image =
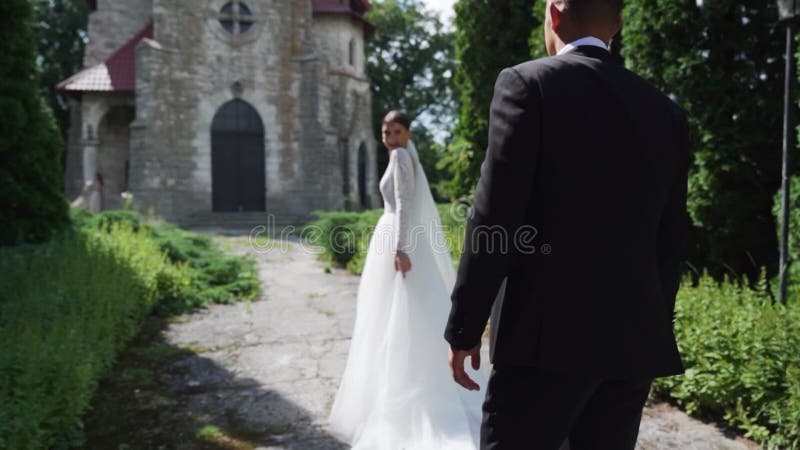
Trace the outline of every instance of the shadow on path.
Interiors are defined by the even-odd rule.
[[[287,449],[343,449],[348,448],[314,423],[309,413],[267,386],[260,385],[256,380],[240,377],[201,354],[203,349],[179,348],[164,341],[164,331],[168,323],[162,319],[152,317],[147,319],[142,331],[121,355],[111,372],[100,384],[85,422],[88,449],[226,449],[278,448]]]

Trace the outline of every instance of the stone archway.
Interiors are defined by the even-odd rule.
[[[266,191],[264,129],[262,121],[257,111],[250,104],[235,98],[221,106],[213,118],[211,130],[212,210],[216,212],[266,211]]]
[[[101,175],[103,181],[102,188],[102,201],[103,209],[119,209],[122,205],[121,193],[128,190],[129,184],[130,138],[130,123],[135,119],[135,109],[130,106],[112,106],[99,122],[98,131],[97,173]]]

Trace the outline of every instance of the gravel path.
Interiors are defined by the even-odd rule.
[[[229,251],[255,256],[264,287],[261,301],[231,305],[215,305],[207,310],[156,325],[127,351],[115,368],[113,375],[102,384],[87,423],[88,448],[222,449],[347,449],[326,431],[327,417],[345,361],[354,318],[355,300],[359,278],[338,269],[327,270],[309,250],[296,243],[283,242],[266,249],[253,250],[244,237],[217,238]],[[718,428],[697,421],[667,404],[653,404],[645,408],[638,449],[727,449],[734,450],[759,448],[750,442],[725,436]]]

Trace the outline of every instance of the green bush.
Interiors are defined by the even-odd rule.
[[[462,251],[466,230],[466,204],[453,203],[451,204],[442,204],[438,205],[439,213],[441,219],[443,231],[447,242],[455,265],[458,265]]]
[[[151,224],[132,211],[112,211],[94,215],[81,210],[72,210],[73,227],[48,243],[0,249],[0,338],[4,344],[0,353],[0,448],[16,449],[59,448],[82,445],[81,420],[102,375],[110,368],[118,351],[137,333],[144,317],[151,312],[170,314],[186,311],[212,302],[225,303],[238,299],[250,299],[258,295],[259,285],[254,261],[224,255],[209,238],[184,231],[168,224]]]
[[[794,298],[800,298],[800,264],[797,263],[800,261],[800,177],[796,176],[790,176],[790,185],[789,222],[788,256],[787,296]],[[780,239],[782,220],[781,210],[782,204],[782,192],[779,190],[775,195],[773,199],[773,214],[776,220],[776,237]],[[772,281],[773,289],[777,296],[778,288],[778,278],[777,274]]]
[[[0,448],[26,450],[81,445],[81,417],[89,405],[99,379],[111,366],[118,351],[137,333],[144,318],[159,300],[183,297],[193,281],[188,266],[172,264],[144,230],[134,231],[126,224],[116,224],[105,230],[78,231],[65,234],[45,244],[0,249],[0,339],[3,343],[0,353],[0,442]]]
[[[133,211],[125,210],[108,211],[98,214],[91,214],[81,210],[72,210],[72,220],[78,228],[107,230],[117,224],[123,223],[135,230],[143,230],[148,233],[173,263],[183,263],[189,267],[192,277],[191,289],[182,296],[166,299],[157,304],[155,312],[160,315],[170,315],[186,312],[199,307],[205,307],[212,303],[226,304],[241,300],[250,300],[256,298],[259,292],[260,286],[254,261],[224,254],[212,241],[209,237],[188,232],[168,223],[149,223],[139,214]]]
[[[318,211],[314,214],[319,218],[305,227],[302,231],[301,236],[310,242],[323,248],[323,258],[347,269],[358,276],[362,272],[370,239],[383,210],[370,210],[361,212],[332,212]],[[453,259],[457,263],[463,244],[465,229],[464,209],[458,205],[442,204],[438,206],[446,241],[450,247]]]
[[[157,310],[160,314],[171,314],[198,307],[205,307],[211,303],[229,304],[239,300],[251,300],[257,298],[260,288],[260,283],[254,260],[224,254],[212,241],[209,237],[188,232],[169,224],[160,224],[153,229],[153,239],[173,262],[187,264],[192,270],[194,282],[194,291],[182,299],[158,303]]]
[[[317,211],[313,214],[319,219],[305,226],[301,232],[301,236],[310,242],[323,248],[323,258],[343,267],[347,267],[352,273],[360,274],[362,270],[370,237],[383,210],[370,210],[361,212],[335,212]]]
[[[146,223],[139,213],[129,210],[111,210],[96,214],[92,214],[84,209],[78,208],[72,208],[70,212],[70,216],[73,226],[82,229],[96,229],[109,230],[113,225],[120,224],[125,224],[135,231],[144,228],[148,233],[152,232],[152,227]]]
[[[687,279],[679,293],[676,305],[676,335],[687,370],[684,375],[660,380],[655,383],[655,392],[672,397],[690,413],[722,417],[768,448],[800,448],[800,304],[795,300],[787,306],[776,304],[765,293],[766,282],[762,276],[760,292],[749,288],[747,282],[717,281],[704,274],[693,287]]]

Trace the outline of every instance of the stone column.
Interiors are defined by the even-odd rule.
[[[97,154],[99,142],[95,139],[84,139],[82,144],[83,150],[82,158],[83,174],[84,187],[92,184],[95,178],[95,173],[96,175],[98,167],[97,160]]]

